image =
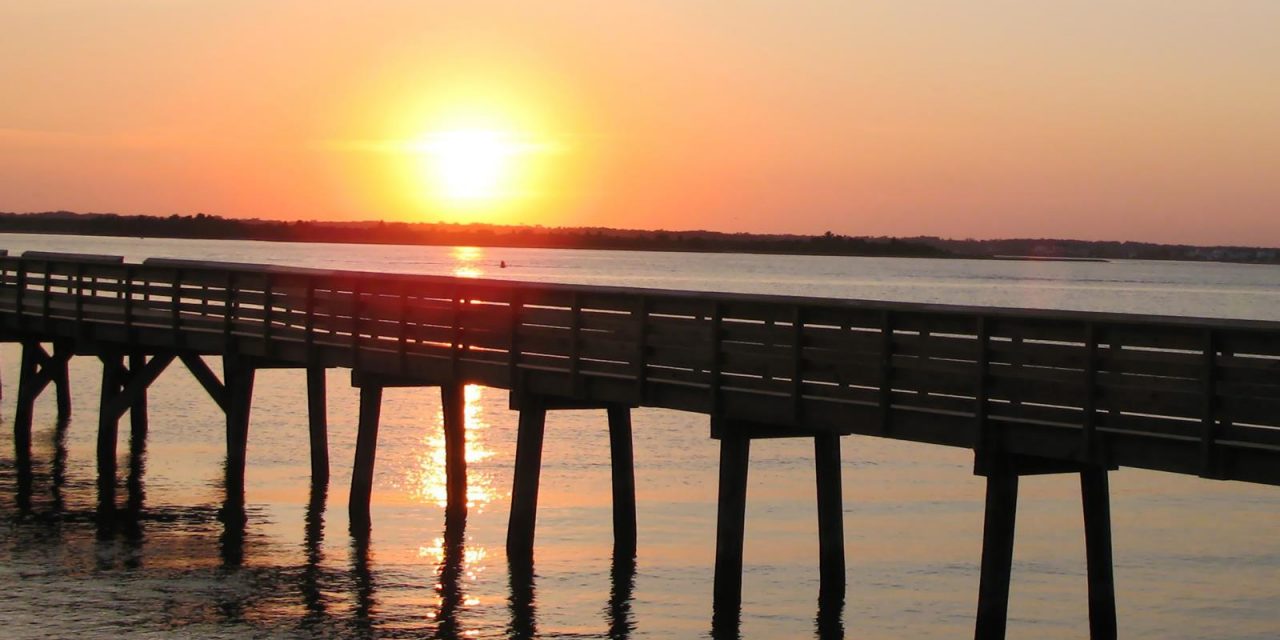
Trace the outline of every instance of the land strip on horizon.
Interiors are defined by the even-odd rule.
[[[57,211],[26,213],[0,213],[0,233],[47,233],[98,236],[257,240],[268,241],[532,248],[749,253],[773,254],[950,258],[1026,258],[1087,260],[1142,259],[1280,264],[1280,249],[1265,247],[1176,245],[1140,242],[1055,239],[952,239],[922,236],[905,238],[838,235],[830,232],[819,235],[739,233],[698,230],[639,230],[598,227],[546,227],[542,226],[375,221],[293,221],[229,218],[207,214],[159,216]]]

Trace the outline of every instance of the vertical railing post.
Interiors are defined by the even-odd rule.
[[[126,265],[124,269],[124,280],[122,287],[124,302],[123,319],[126,341],[133,342],[134,306],[135,284],[134,286],[135,267],[131,265]]]
[[[263,301],[262,308],[262,339],[263,343],[262,352],[265,357],[271,357],[272,353],[272,333],[273,311],[273,279],[271,273],[264,274],[264,284],[262,290]]]
[[[976,339],[978,351],[975,362],[977,369],[975,395],[975,431],[974,448],[979,450],[986,445],[986,436],[990,406],[990,380],[991,376],[990,355],[990,324],[987,316],[977,316],[976,321]]]
[[[463,340],[462,317],[464,305],[464,296],[461,285],[455,282],[453,289],[453,309],[451,329],[451,376],[454,381],[459,380]]]
[[[315,322],[316,300],[316,276],[307,276],[306,281],[306,292],[304,326],[304,342],[307,362],[313,364],[318,360],[318,356],[315,352]]]
[[[232,347],[233,337],[233,330],[236,312],[236,276],[234,271],[227,270],[225,279],[223,309],[223,331],[224,353],[229,353]]]
[[[520,393],[520,355],[521,351],[519,331],[521,322],[522,300],[521,289],[512,289],[509,305],[510,322],[508,356],[508,379],[510,389],[516,393]]]
[[[1212,329],[1206,328],[1203,335],[1202,380],[1203,408],[1200,449],[1201,477],[1214,478],[1220,475],[1219,462],[1216,449],[1217,425],[1217,410],[1216,391],[1217,383],[1217,341],[1215,333]]]
[[[53,263],[45,259],[43,273],[43,296],[41,308],[41,316],[46,328],[50,317],[51,311],[52,285],[52,277]]]
[[[649,302],[645,295],[638,296],[636,315],[637,320],[636,325],[635,382],[635,401],[637,405],[642,404],[645,399],[647,383],[647,369],[648,347],[647,343],[649,330]]]
[[[708,369],[709,377],[708,387],[710,396],[710,406],[709,413],[713,419],[720,415],[723,400],[721,390],[722,350],[721,346],[722,330],[722,304],[717,300],[712,303],[710,320],[709,359]]]
[[[363,281],[362,277],[357,276],[352,286],[352,298],[350,314],[351,318],[350,341],[352,352],[353,369],[359,369],[361,362],[361,338]]]
[[[582,307],[580,293],[575,289],[571,295],[570,316],[570,338],[569,371],[569,396],[578,397],[582,392],[581,357]]]
[[[172,337],[175,346],[181,347],[184,340],[184,335],[182,331],[182,298],[183,294],[182,287],[183,271],[179,268],[175,268],[172,273],[173,281],[171,291],[171,321]]]
[[[1098,360],[1098,330],[1096,324],[1092,322],[1087,322],[1084,327],[1085,333],[1085,344],[1084,383],[1085,395],[1083,408],[1084,412],[1082,426],[1082,456],[1086,464],[1097,463],[1098,454],[1096,433],[1097,429]]]
[[[799,305],[794,305],[792,311],[792,329],[791,360],[793,365],[791,379],[791,415],[793,424],[800,425],[803,420],[803,386],[804,382],[803,371],[803,345],[804,309]]]
[[[398,367],[401,375],[408,375],[408,348],[409,298],[407,282],[402,280],[399,287],[398,333],[396,337],[397,341]]]
[[[77,332],[85,332],[85,318],[84,309],[85,303],[84,280],[84,275],[85,267],[83,263],[77,263],[75,277],[76,282],[75,293],[75,316],[77,328]]]
[[[893,344],[894,330],[893,318],[891,312],[887,309],[881,312],[881,345],[879,362],[880,388],[879,398],[880,430],[882,435],[890,434],[892,423],[892,417],[891,413],[892,403]]]
[[[17,311],[17,325],[20,332],[27,326],[26,313],[26,304],[28,280],[28,261],[20,257],[17,262],[16,271],[16,278],[15,307]]]

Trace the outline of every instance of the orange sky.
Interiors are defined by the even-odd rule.
[[[982,2],[721,1],[385,2],[122,0],[52,0],[0,3],[0,211],[69,210],[167,214],[200,212],[273,218],[448,220],[655,228],[972,237],[1038,236],[1280,246],[1280,1]],[[461,127],[496,129],[523,144],[502,197],[483,203],[444,203],[422,157],[423,139]]]

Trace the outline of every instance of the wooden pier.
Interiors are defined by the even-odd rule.
[[[51,383],[57,389],[59,413],[69,411],[68,359],[93,356],[104,363],[98,446],[99,512],[115,511],[117,421],[129,411],[134,445],[146,439],[146,389],[170,364],[181,362],[225,411],[227,504],[243,506],[245,453],[255,370],[282,367],[306,369],[313,479],[322,484],[329,478],[324,369],[346,367],[360,391],[359,425],[349,507],[353,531],[367,530],[382,389],[392,386],[436,386],[443,395],[449,513],[466,512],[462,386],[476,384],[511,390],[512,408],[520,411],[507,550],[512,560],[532,560],[545,415],[560,409],[601,408],[612,446],[615,541],[619,555],[633,557],[637,541],[630,408],[659,407],[706,414],[721,451],[714,597],[718,624],[735,624],[740,606],[749,443],[756,438],[805,437],[815,442],[822,602],[841,602],[845,587],[839,436],[859,434],[973,449],[976,473],[988,478],[975,637],[1003,638],[1009,593],[1018,478],[1031,473],[1076,473],[1081,481],[1092,638],[1116,637],[1107,471],[1122,466],[1265,484],[1280,484],[1280,323],[593,287],[154,259],[135,265],[116,257],[28,252],[0,258],[0,338],[23,344],[14,433],[20,483],[28,481],[34,399]],[[221,377],[208,366],[206,356],[221,357]]]

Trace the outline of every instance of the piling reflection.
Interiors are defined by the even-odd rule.
[[[842,593],[838,596],[820,597],[815,622],[815,636],[821,640],[844,638],[845,632],[843,623],[844,597]]]
[[[437,610],[432,614],[437,624],[433,638],[453,639],[462,636],[458,619],[458,613],[462,606],[467,603],[464,580],[467,572],[467,558],[465,540],[466,514],[451,512],[446,515],[444,536],[440,543],[440,560],[436,570],[437,581],[435,587],[438,599]]]
[[[141,432],[133,430],[130,437],[130,451],[128,473],[126,484],[128,496],[126,506],[127,513],[134,519],[141,514],[145,500],[145,486],[144,482],[146,467],[146,454],[147,440],[145,430]]]
[[[312,482],[310,496],[306,512],[304,541],[305,564],[301,575],[300,588],[306,611],[304,624],[310,625],[325,620],[326,606],[321,585],[323,554],[324,522],[324,514],[327,501],[327,484]]]
[[[55,514],[65,511],[64,489],[66,485],[66,479],[68,450],[67,441],[71,419],[63,417],[56,422],[53,441],[53,454],[50,471],[50,490],[52,503],[51,508]],[[28,485],[27,490],[31,490]]]
[[[611,569],[611,586],[610,597],[606,612],[609,638],[613,640],[627,640],[636,627],[632,617],[632,602],[637,563],[633,554],[627,553],[621,555],[614,553]]]
[[[535,577],[532,558],[510,557],[508,561],[510,581],[509,609],[511,618],[507,628],[507,638],[529,639],[537,637],[535,601]]]
[[[727,605],[723,603],[713,602],[711,637],[715,640],[740,640],[741,602],[734,602]]]
[[[224,503],[218,515],[219,520],[223,522],[223,531],[219,539],[219,552],[223,569],[228,570],[236,569],[243,565],[245,552],[245,543],[247,516],[242,499],[234,499],[228,498]]]
[[[371,565],[370,544],[370,537],[367,532],[353,533],[351,549],[352,557],[352,577],[355,594],[355,604],[351,624],[351,632],[359,637],[368,637],[372,636],[374,615],[376,611],[376,589]]]

